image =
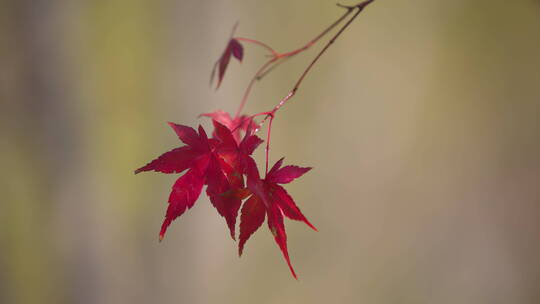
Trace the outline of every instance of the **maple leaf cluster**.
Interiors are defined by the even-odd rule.
[[[283,158],[276,162],[270,170],[268,164],[269,156],[271,127],[277,111],[290,99],[294,96],[305,77],[321,56],[372,0],[365,0],[353,6],[337,5],[347,10],[344,14],[321,33],[301,48],[284,53],[280,53],[261,41],[248,38],[234,36],[235,26],[223,53],[214,65],[211,75],[211,83],[217,77],[216,87],[219,88],[232,57],[242,62],[244,55],[244,48],[241,42],[254,44],[270,52],[269,58],[256,73],[248,85],[235,115],[219,110],[199,115],[212,118],[213,128],[210,138],[203,127],[199,125],[198,130],[174,123],[168,123],[185,145],[164,153],[134,172],[153,171],[170,174],[182,174],[173,185],[168,201],[168,207],[158,236],[161,241],[171,223],[194,205],[206,184],[206,194],[217,211],[225,220],[233,240],[236,240],[236,222],[240,211],[238,252],[241,256],[246,242],[265,220],[290,269],[292,276],[297,277],[291,264],[287,247],[287,237],[284,224],[284,217],[303,222],[316,231],[315,227],[304,216],[292,198],[282,186],[302,176],[311,169],[291,165],[283,166]],[[341,23],[345,23],[326,44],[300,76],[293,88],[272,110],[248,116],[241,114],[253,85],[285,60],[306,50]],[[268,120],[268,133],[266,143],[265,174],[262,178],[252,154],[263,141],[254,133]],[[264,119],[258,124],[254,119],[263,115]]]
[[[209,138],[203,127],[199,125],[198,132],[193,128],[173,123],[168,123],[185,146],[166,152],[146,165],[136,170],[135,174],[146,171],[155,171],[169,174],[186,172],[174,182],[168,201],[169,205],[159,235],[160,241],[164,238],[166,231],[172,221],[194,206],[202,191],[203,186],[206,185],[206,193],[212,204],[226,221],[232,238],[236,240],[236,220],[243,201],[246,200],[241,210],[241,217],[239,237],[239,255],[241,255],[246,242],[261,225],[267,216],[268,226],[281,250],[294,277],[297,277],[291,264],[287,248],[287,239],[283,219],[283,215],[291,219],[302,221],[316,230],[314,226],[306,219],[291,197],[280,184],[287,184],[312,169],[293,166],[281,167],[283,159],[279,160],[263,179],[261,178],[255,161],[252,157],[253,152],[264,141],[252,133],[253,127],[239,119],[233,121],[228,114],[221,111],[202,115],[212,117],[214,128],[213,135]],[[245,135],[240,139],[240,129],[244,130]]]

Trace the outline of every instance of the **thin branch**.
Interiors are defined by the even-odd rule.
[[[344,20],[352,12],[353,8],[346,7],[339,4],[336,5],[347,9],[347,11],[339,18],[324,30],[318,35],[303,46],[297,49],[284,53],[278,54],[279,60],[266,71],[259,76],[257,80],[261,80],[263,78],[273,70],[287,60],[296,55],[308,49],[316,43]]]
[[[306,50],[313,45],[320,39],[333,29],[333,28],[339,24],[352,12],[353,8],[347,8],[347,12],[346,12],[338,19],[333,23],[317,36],[308,42],[307,44],[300,48],[286,53],[280,54],[280,57],[288,57],[293,56],[301,52]]]
[[[350,13],[353,9],[357,9],[356,13],[342,26],[338,32],[334,35],[317,55],[304,71],[299,78],[293,88],[274,108],[271,112],[274,113],[285,104],[288,100],[294,96],[299,88],[303,81],[306,76],[321,57],[327,50],[336,40],[349,26],[357,17],[361,13],[365,7],[375,0],[367,0],[354,6],[347,6],[339,5],[348,9]]]
[[[235,116],[238,117],[241,113],[246,103],[255,81],[262,79],[265,76],[282,63],[288,58],[292,57],[308,49],[344,20],[347,18],[354,8],[344,7],[348,10],[344,14],[314,38],[310,40],[307,44],[295,50],[284,53],[278,53],[270,46],[260,41],[248,38],[240,37],[234,37],[234,39],[258,45],[266,49],[272,53],[272,58],[265,63],[256,73],[254,77],[250,81],[246,89]]]

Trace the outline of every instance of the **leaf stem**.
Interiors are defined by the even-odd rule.
[[[232,39],[237,39],[235,40],[246,42],[255,44],[260,46],[271,52],[274,57],[278,55],[278,53],[271,47],[265,43],[262,42],[257,40],[243,37],[235,37]]]
[[[268,173],[269,163],[269,156],[270,146],[271,132],[271,128],[274,117],[275,117],[273,113],[269,113],[270,119],[268,127],[266,144],[265,151],[265,177],[266,177]]]

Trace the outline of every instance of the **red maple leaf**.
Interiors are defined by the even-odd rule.
[[[220,144],[216,147],[216,151],[219,156],[214,158],[210,165],[208,173],[208,182],[207,193],[212,203],[218,211],[226,220],[229,227],[232,239],[235,239],[235,230],[236,220],[240,206],[247,193],[244,184],[243,176],[245,172],[246,164],[251,158],[250,156],[254,151],[262,142],[260,138],[247,132],[240,144],[237,144],[230,129],[214,120],[213,121],[215,129],[214,136],[219,140]]]
[[[197,133],[192,127],[169,123],[180,139],[186,146],[177,148],[163,154],[146,165],[136,170],[136,174],[145,171],[155,171],[165,173],[181,173],[186,170],[188,171],[175,182],[168,200],[169,204],[160,232],[160,241],[164,236],[166,231],[171,222],[193,206],[201,192],[203,185],[207,184],[207,193],[216,209],[226,220],[233,238],[235,237],[235,222],[245,191],[242,191],[244,166],[237,165],[238,160],[246,159],[262,141],[257,136],[246,134],[239,146],[235,141],[230,130],[218,122],[213,121],[216,129],[214,137],[209,139],[204,129],[200,125]]]
[[[249,238],[262,224],[266,215],[269,228],[273,235],[276,242],[280,248],[293,276],[297,278],[289,257],[287,246],[287,238],[283,219],[283,215],[294,220],[302,221],[317,232],[317,230],[306,218],[302,213],[292,198],[280,184],[286,184],[308,172],[312,168],[305,168],[294,166],[289,166],[281,167],[284,158],[281,159],[273,166],[264,179],[261,179],[255,162],[250,157],[247,161],[247,187],[253,194],[243,205],[241,212],[239,255],[242,254],[245,243]]]
[[[237,60],[241,62],[243,58],[243,47],[237,39],[231,38],[228,43],[223,53],[216,63],[215,63],[211,73],[210,81],[212,82],[215,75],[216,69],[218,69],[218,79],[216,89],[220,86],[229,63],[231,56],[234,56]]]

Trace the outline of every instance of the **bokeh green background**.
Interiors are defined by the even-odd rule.
[[[164,122],[172,121],[193,126],[201,122],[196,115],[219,108],[233,112],[251,75],[265,57],[259,48],[247,46],[243,64],[233,62],[219,91],[208,88],[209,71],[224,47],[232,25],[239,20],[238,35],[260,39],[283,52],[300,46],[343,13],[331,0],[216,1],[128,0],[89,1],[53,0],[48,1],[2,0],[0,4],[0,191],[0,303],[476,303],[540,303],[540,1],[532,0],[375,1],[321,60],[307,78],[298,94],[278,115],[274,123],[271,162],[284,155],[289,163],[315,167],[313,171],[288,187],[307,217],[321,230],[317,234],[298,222],[287,222],[290,255],[301,280],[293,280],[266,226],[254,235],[240,260],[225,224],[205,198],[172,225],[164,242],[158,243],[157,236],[174,176],[155,174],[133,175],[133,170],[180,142]],[[269,110],[288,91],[321,44],[277,69],[256,87],[246,110],[251,113]]]

